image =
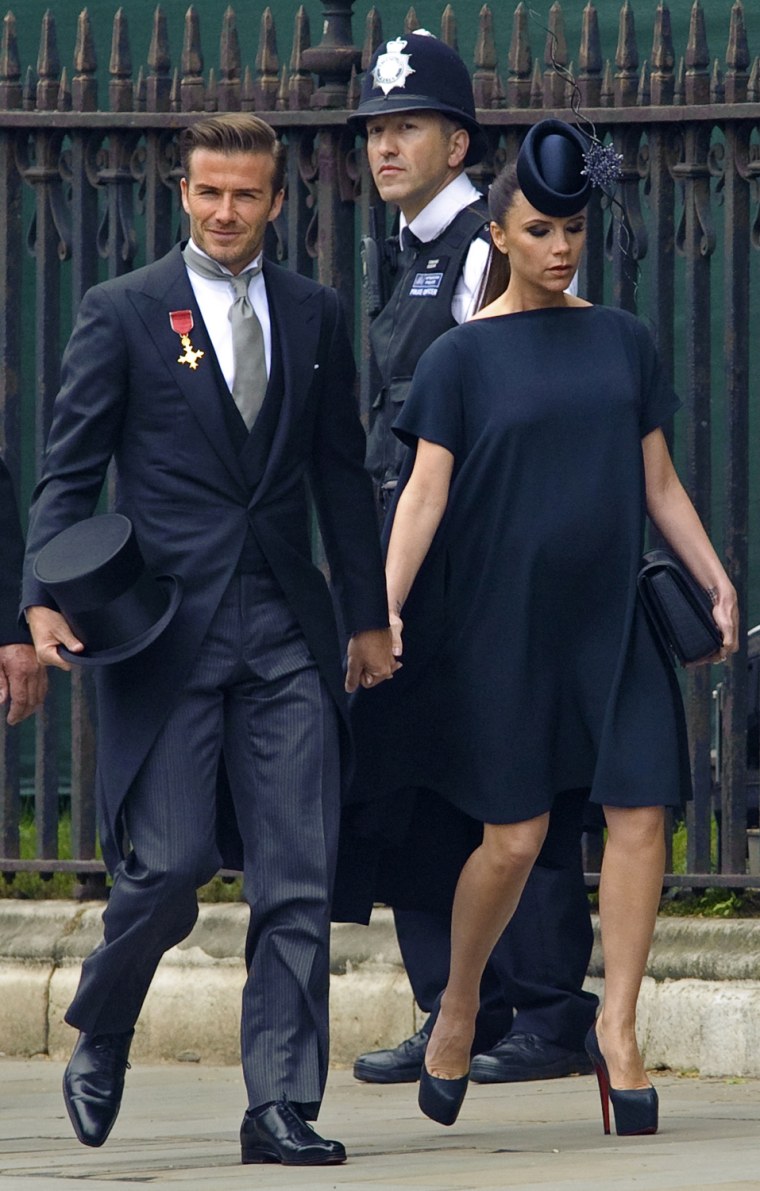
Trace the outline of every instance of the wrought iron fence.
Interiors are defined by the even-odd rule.
[[[746,872],[748,802],[757,808],[758,774],[747,769],[748,662],[746,640],[750,558],[750,307],[758,295],[760,145],[760,59],[751,55],[741,0],[726,11],[726,46],[720,61],[709,52],[701,0],[693,4],[687,46],[677,53],[666,3],[657,4],[649,57],[640,54],[630,3],[620,9],[618,43],[611,58],[603,56],[596,8],[586,4],[577,54],[571,64],[561,5],[552,5],[534,57],[530,13],[522,1],[498,35],[490,8],[480,9],[472,74],[479,118],[489,134],[489,155],[471,174],[484,187],[504,160],[513,158],[528,125],[547,114],[572,117],[572,74],[585,113],[624,158],[619,213],[593,200],[579,290],[589,298],[640,311],[655,328],[661,354],[686,403],[680,422],[682,474],[706,524],[721,497],[723,550],[744,611],[742,647],[722,674],[720,747],[715,749],[711,726],[712,676],[704,667],[686,678],[695,800],[688,810],[687,874],[668,881],[692,886],[753,884]],[[312,46],[309,13],[298,9],[288,63],[280,62],[273,14],[264,9],[255,64],[243,65],[232,7],[223,17],[218,67],[205,68],[196,8],[187,9],[180,61],[170,60],[165,13],[156,8],[147,63],[134,71],[125,12],[116,12],[106,78],[100,71],[88,11],[80,13],[72,67],[61,64],[54,12],[45,13],[36,68],[19,62],[15,17],[5,16],[0,54],[0,274],[6,298],[0,309],[0,447],[18,481],[33,437],[34,452],[24,473],[37,470],[58,383],[60,353],[79,301],[88,286],[164,255],[185,227],[178,199],[177,130],[207,111],[257,110],[273,125],[288,146],[287,203],[266,250],[291,267],[337,287],[355,330],[360,359],[366,358],[366,323],[358,298],[357,244],[376,196],[362,149],[345,127],[346,112],[357,103],[361,74],[382,37],[381,16],[374,8],[367,17],[362,47],[354,43],[351,0],[322,0],[321,41]],[[36,719],[34,756],[35,859],[19,860],[20,773],[18,732],[0,730],[0,872],[74,870],[84,892],[103,886],[95,841],[92,694],[88,675],[74,670],[70,702],[57,673],[45,711]],[[73,860],[58,857],[59,795],[65,785],[70,792]],[[718,872],[711,874],[711,829],[717,808],[722,826]],[[450,4],[442,13],[440,36],[456,47],[457,20]],[[61,744],[70,738],[69,772],[62,772]],[[412,8],[405,29],[419,27]]]

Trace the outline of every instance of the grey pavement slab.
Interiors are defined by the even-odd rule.
[[[237,1130],[245,1097],[238,1069],[195,1064],[137,1065],[129,1073],[121,1115],[105,1148],[89,1151],[74,1139],[59,1092],[63,1063],[43,1059],[22,1061],[0,1059],[0,1188],[4,1191],[65,1191],[77,1180],[90,1191],[132,1190],[139,1186],[177,1191],[236,1191],[243,1188],[294,1190],[313,1188],[436,1191],[478,1191],[485,1188],[561,1191],[690,1191],[701,1188],[741,1191],[760,1188],[760,1081],[678,1077],[663,1073],[655,1076],[661,1100],[661,1132],[655,1137],[621,1139],[603,1136],[595,1080],[589,1077],[516,1085],[472,1086],[458,1123],[451,1129],[440,1128],[418,1114],[415,1084],[381,1088],[355,1083],[349,1071],[333,1071],[319,1125],[322,1134],[342,1139],[350,1155],[346,1166],[308,1169],[239,1165]]]

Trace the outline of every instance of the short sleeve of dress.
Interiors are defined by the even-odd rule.
[[[642,438],[663,424],[680,408],[682,403],[664,373],[655,344],[650,333],[643,324],[637,322],[637,334],[640,355],[642,383],[640,417],[640,434]]]
[[[458,330],[454,329],[435,341],[423,354],[417,364],[408,397],[393,424],[394,433],[408,446],[414,447],[419,438],[444,446],[456,457],[461,453],[463,440],[463,417],[461,371],[458,350],[453,339]]]

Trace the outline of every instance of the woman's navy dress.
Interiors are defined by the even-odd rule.
[[[678,805],[690,794],[684,715],[673,667],[655,639],[635,594],[646,525],[641,439],[672,416],[680,403],[660,370],[653,342],[644,325],[626,312],[594,305],[531,311],[470,322],[446,333],[422,356],[395,431],[413,448],[420,437],[451,450],[455,461],[447,511],[404,609],[404,666],[390,683],[359,695],[353,707],[358,750],[355,797],[359,803],[410,785],[431,788],[483,823],[514,822],[542,814],[562,790],[588,786],[592,802],[617,806]]]

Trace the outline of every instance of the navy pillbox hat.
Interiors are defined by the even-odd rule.
[[[349,123],[364,125],[368,117],[407,111],[424,110],[437,111],[459,123],[467,129],[471,139],[464,165],[474,165],[485,155],[487,144],[485,133],[477,122],[470,75],[461,57],[441,40],[423,31],[415,31],[383,43],[374,54],[363,80],[359,105],[349,118]]]
[[[586,165],[584,156],[590,145],[590,139],[576,127],[560,120],[546,119],[532,126],[525,137],[517,158],[516,171],[520,188],[528,201],[541,213],[553,217],[569,217],[581,211],[589,201],[592,183],[584,172]]]

